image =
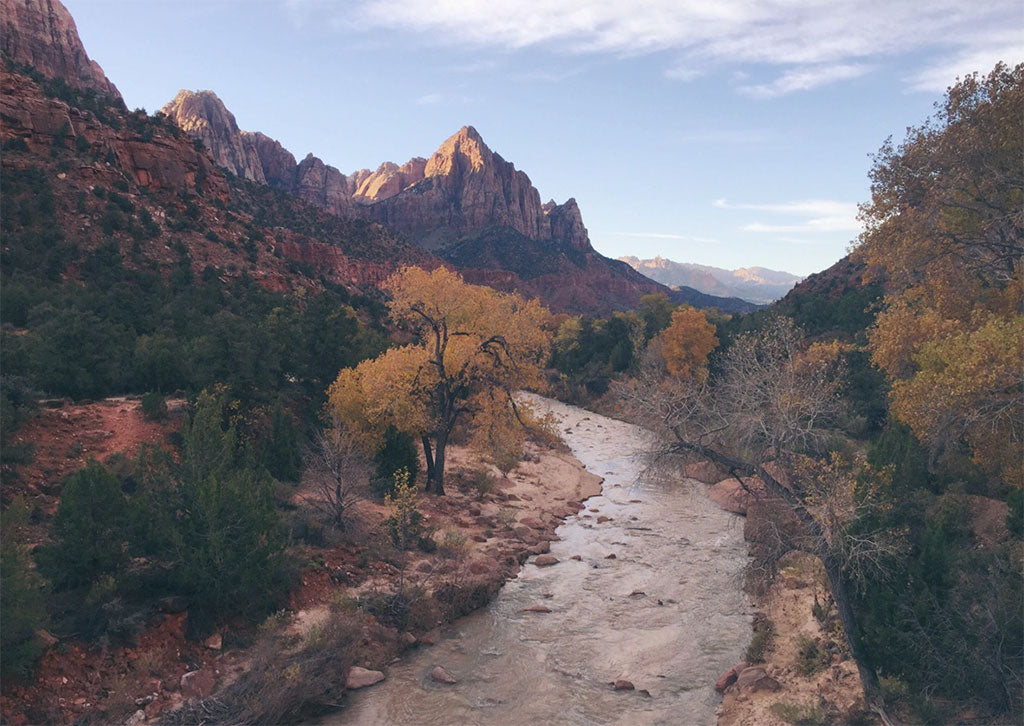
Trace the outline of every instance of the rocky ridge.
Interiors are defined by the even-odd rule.
[[[232,174],[297,195],[337,215],[356,216],[385,224],[427,249],[437,250],[450,245],[471,232],[491,226],[507,226],[531,239],[561,242],[584,252],[592,249],[578,206],[573,198],[561,205],[552,200],[543,205],[528,176],[489,148],[475,128],[466,125],[442,143],[429,158],[415,157],[401,166],[387,161],[373,171],[362,169],[347,175],[310,153],[299,163],[280,143],[258,132],[241,132],[231,113],[213,91],[182,91],[161,110],[191,136],[202,141],[218,164]]]
[[[221,166],[234,174],[299,197],[331,213],[377,222],[437,255],[461,271],[468,281],[541,298],[553,311],[598,314],[636,306],[643,295],[663,291],[675,301],[701,307],[716,306],[729,311],[745,311],[754,307],[738,299],[721,299],[689,289],[672,290],[594,251],[575,198],[558,205],[553,199],[544,203],[527,175],[490,149],[475,128],[466,125],[446,140],[429,158],[415,157],[401,166],[387,161],[373,171],[362,169],[347,175],[310,153],[300,162],[277,141],[261,133],[239,131],[232,115],[212,91],[182,92],[162,110],[185,131],[203,142]]]
[[[98,64],[89,58],[80,39],[72,16],[58,0],[0,0],[0,50],[13,61],[32,66],[45,76],[62,79],[71,87],[121,99],[118,89],[107,78]]]
[[[3,51],[9,60],[34,67],[29,76],[58,78],[77,90],[96,94],[89,107],[111,103],[103,113],[83,110],[76,98],[53,99],[53,91],[36,86],[13,65],[4,80],[5,139],[17,135],[32,152],[62,136],[96,160],[106,158],[107,167],[97,163],[90,173],[100,179],[119,169],[141,188],[217,198],[224,205],[236,191],[282,210],[281,203],[258,190],[265,187],[304,200],[339,221],[316,221],[318,233],[299,242],[284,234],[271,252],[312,267],[311,272],[345,284],[379,284],[396,265],[421,263],[432,267],[444,261],[461,270],[469,281],[538,297],[556,312],[605,315],[614,310],[635,308],[643,295],[662,291],[679,302],[738,311],[752,307],[741,301],[713,298],[688,289],[673,291],[594,251],[576,201],[544,203],[527,175],[489,148],[475,129],[466,125],[444,142],[429,158],[415,157],[401,166],[391,163],[346,174],[310,153],[300,162],[278,142],[262,133],[241,131],[233,115],[212,91],[181,92],[154,118],[127,112],[115,87],[85,52],[70,14],[58,0],[0,0],[4,11]],[[191,144],[166,131],[178,129],[202,144]],[[246,191],[220,170],[254,185]],[[125,118],[122,128],[110,123],[109,115]],[[340,226],[338,242],[324,234]],[[290,286],[275,269],[276,286]],[[266,213],[250,205],[248,213],[265,218]],[[251,274],[258,277],[265,273],[260,262]],[[211,222],[219,215],[210,208]]]

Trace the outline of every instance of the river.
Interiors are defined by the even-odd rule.
[[[602,494],[587,501],[587,508],[561,525],[550,550],[561,562],[544,569],[528,563],[490,605],[448,627],[437,645],[419,650],[391,666],[383,683],[354,693],[348,709],[325,720],[325,724],[420,725],[491,724],[540,726],[550,724],[712,724],[719,699],[712,686],[719,674],[742,658],[750,638],[751,605],[740,587],[747,557],[740,518],[719,509],[706,496],[703,485],[688,480],[663,481],[638,477],[643,465],[634,456],[644,445],[643,431],[634,426],[544,398],[530,397],[538,408],[555,414],[565,442],[588,470],[605,478]],[[439,664],[459,679],[455,685],[436,684],[428,674]],[[629,679],[637,690],[613,691],[610,682]],[[552,609],[550,613],[523,612],[524,608],[540,604]],[[612,519],[598,524],[599,515]]]

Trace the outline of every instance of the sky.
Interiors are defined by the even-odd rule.
[[[762,266],[803,275],[824,269],[843,256],[859,234],[856,206],[870,197],[871,156],[890,135],[898,141],[909,127],[923,123],[956,77],[1024,61],[1024,5],[1017,0],[526,0],[65,0],[89,54],[120,89],[129,107],[157,111],[181,89],[211,89],[219,95],[244,130],[265,132],[301,158],[309,151],[345,172],[428,155],[463,125],[474,125],[490,148],[528,174],[544,200],[576,198],[595,249],[609,256],[661,257],[728,268]]]

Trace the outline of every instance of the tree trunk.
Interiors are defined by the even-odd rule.
[[[448,432],[439,432],[435,437],[434,485],[434,493],[441,495],[445,495],[444,484],[445,456]]]
[[[819,555],[825,568],[830,587],[851,653],[858,671],[867,705],[874,709],[882,706],[881,690],[878,678],[868,654],[864,651],[860,626],[856,619],[850,599],[845,576],[841,564],[827,549],[827,545],[821,543]]]
[[[428,493],[432,491],[436,473],[435,463],[431,447],[430,441],[428,436],[425,435],[421,437],[424,452],[426,465],[426,482],[425,489]]]

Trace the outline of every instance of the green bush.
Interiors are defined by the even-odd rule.
[[[797,645],[798,651],[796,665],[797,672],[806,677],[812,676],[826,668],[830,661],[830,655],[827,649],[822,647],[817,640],[802,635],[798,637]]]
[[[56,543],[38,551],[37,562],[41,572],[59,589],[84,585],[92,582],[100,575],[117,572],[127,560],[125,548],[128,520],[127,502],[121,490],[120,481],[96,460],[90,460],[85,467],[70,476],[65,482],[58,510],[53,522],[53,533]]]
[[[35,632],[42,626],[43,600],[40,580],[31,569],[28,559],[13,538],[13,529],[27,520],[27,510],[13,501],[0,521],[0,581],[2,585],[2,596],[0,601],[0,679],[6,681],[28,677],[42,649]]]
[[[756,663],[763,662],[766,654],[770,649],[775,635],[774,624],[766,617],[762,615],[755,616],[755,617],[753,624],[753,635],[747,650],[745,658],[748,663]]]
[[[376,473],[373,484],[374,491],[381,497],[393,493],[396,474],[402,470],[406,471],[410,480],[414,482],[419,470],[419,461],[414,441],[409,434],[399,431],[393,426],[389,426],[385,434],[385,442],[374,458]]]
[[[163,396],[156,392],[151,392],[143,395],[141,401],[141,408],[144,416],[147,420],[154,421],[164,420],[168,414],[166,402]]]
[[[135,519],[136,546],[171,565],[169,579],[179,593],[188,597],[195,611],[220,616],[239,614],[262,616],[277,604],[287,584],[283,549],[278,530],[278,515],[273,506],[272,480],[247,448],[239,443],[235,427],[221,424],[230,408],[221,395],[201,392],[184,433],[179,463],[152,452],[140,461]]]
[[[472,492],[476,495],[477,499],[483,499],[484,496],[494,491],[496,484],[496,477],[484,468],[479,468],[471,471],[467,481],[467,485]]]
[[[280,481],[295,482],[299,480],[302,467],[302,459],[297,428],[292,417],[283,410],[278,404],[273,411],[272,420],[272,432],[270,440],[265,443],[263,450],[265,463],[270,474]]]

